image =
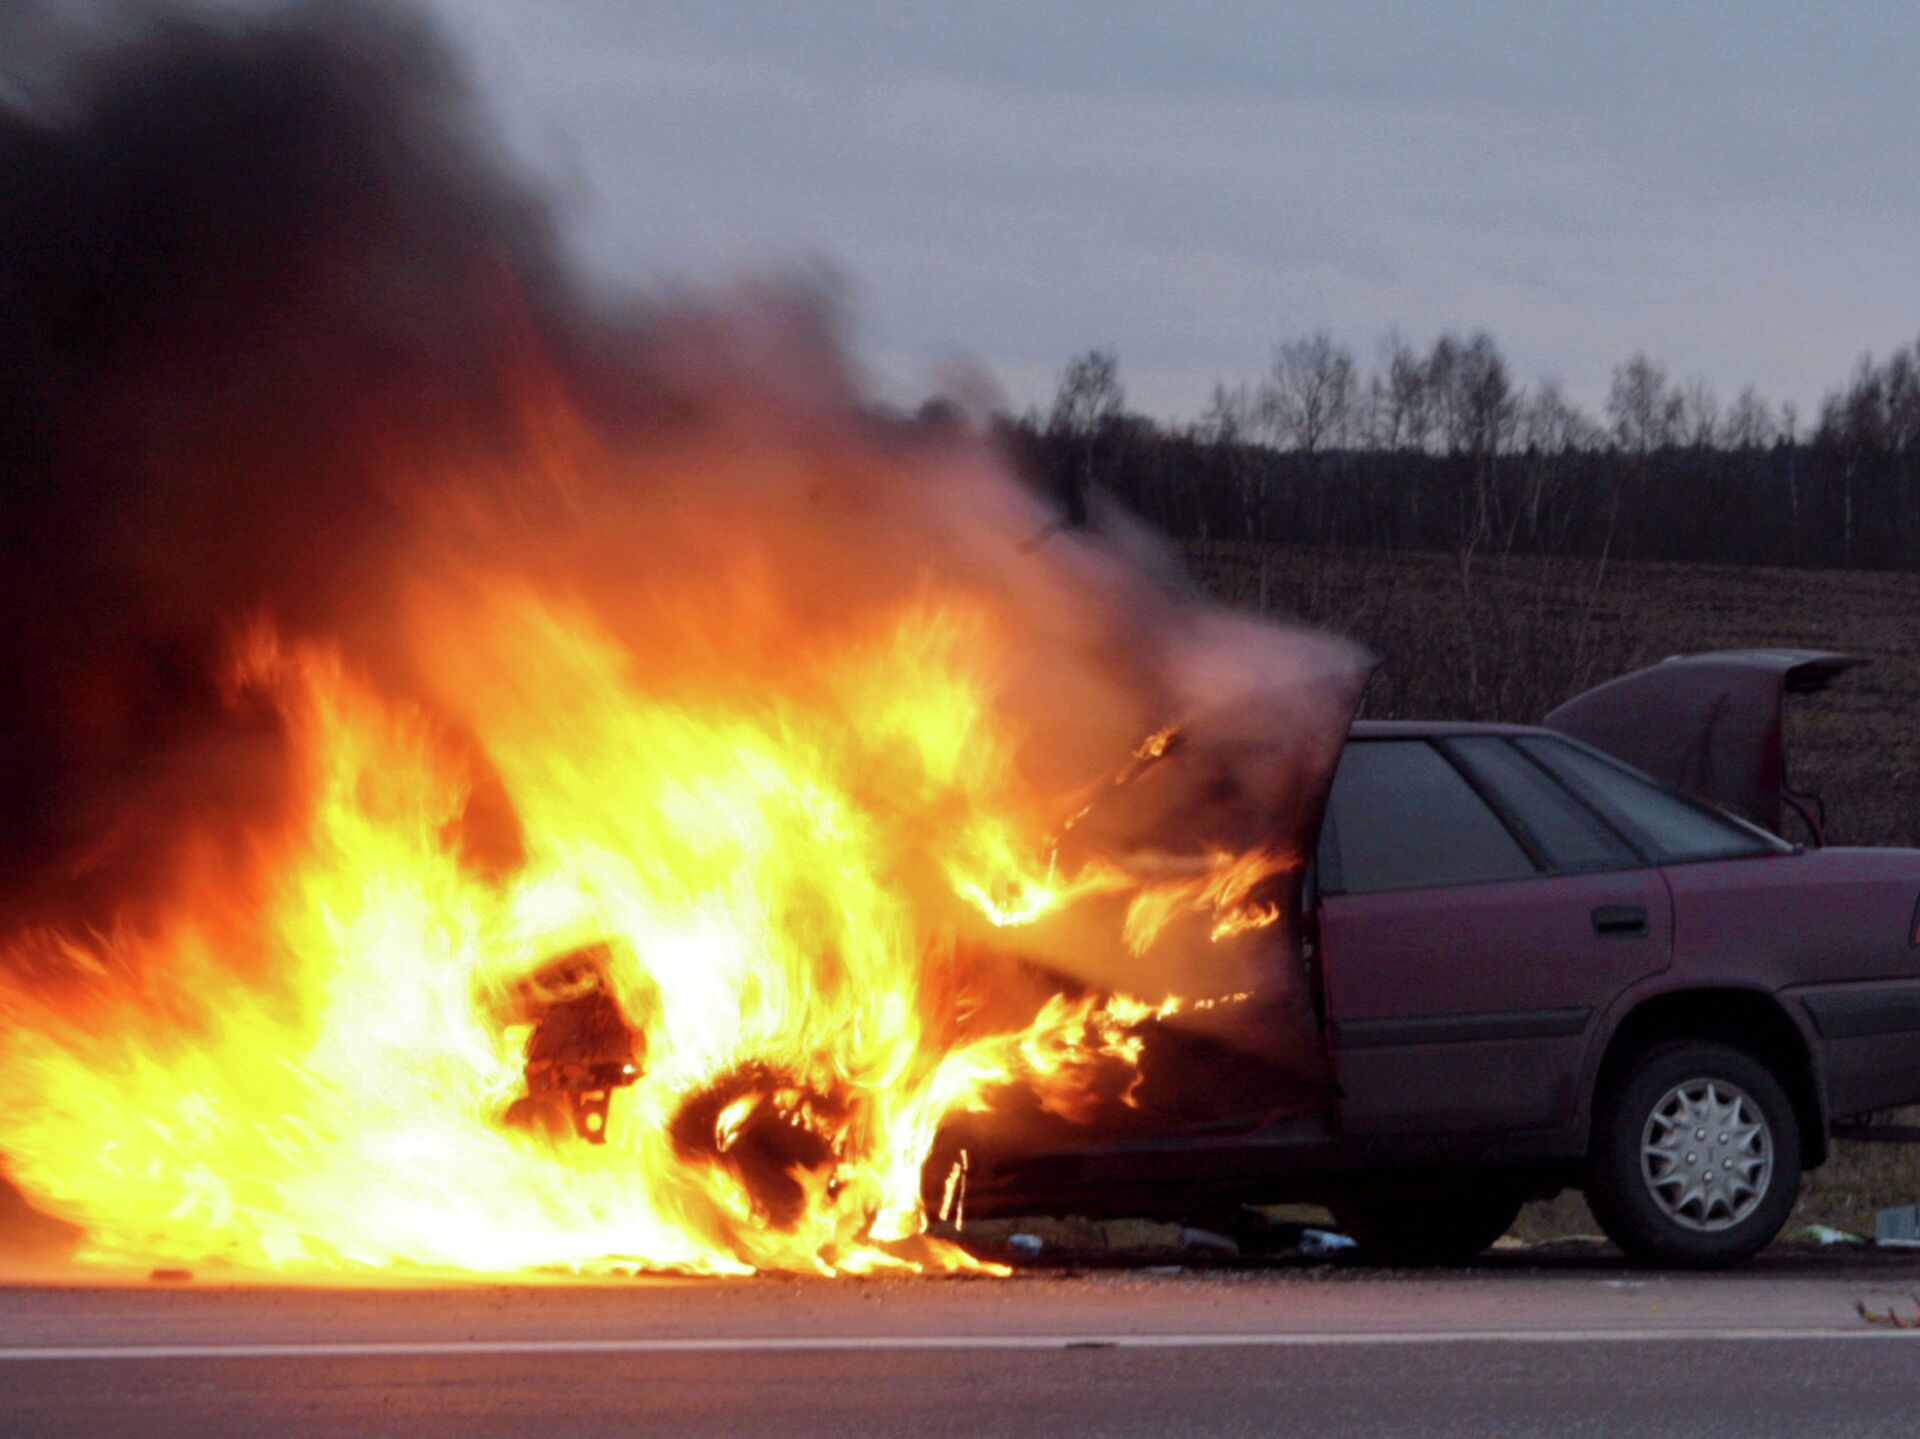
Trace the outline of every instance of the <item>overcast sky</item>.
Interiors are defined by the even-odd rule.
[[[1018,405],[1045,399],[1066,356],[1093,345],[1117,346],[1131,406],[1168,418],[1196,415],[1215,380],[1256,376],[1279,338],[1326,327],[1367,356],[1389,326],[1423,344],[1444,328],[1489,328],[1523,379],[1552,375],[1597,407],[1613,366],[1638,348],[1729,396],[1748,382],[1809,412],[1865,351],[1882,352],[1920,336],[1920,14],[1913,0],[1755,0],[1310,4],[1024,0],[875,4],[842,0],[437,0],[521,147],[557,182],[591,262],[624,278],[712,279],[810,257],[828,257],[851,279],[862,353],[898,395],[919,393],[947,357],[982,360]]]

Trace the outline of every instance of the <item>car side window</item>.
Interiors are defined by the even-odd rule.
[[[1757,829],[1706,806],[1670,793],[1615,762],[1566,741],[1545,737],[1523,737],[1516,742],[1656,860],[1668,862],[1737,857],[1777,851],[1788,847]]]
[[[1520,845],[1452,764],[1425,740],[1353,740],[1344,749],[1329,797],[1322,870],[1328,886],[1352,894],[1529,877],[1538,872]]]
[[[1645,861],[1589,807],[1519,751],[1503,736],[1474,736],[1444,741],[1448,751],[1464,763],[1502,809],[1530,835],[1555,871],[1578,872],[1632,868]]]

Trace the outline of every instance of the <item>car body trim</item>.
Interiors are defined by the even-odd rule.
[[[1801,1001],[1823,1039],[1852,1039],[1920,1031],[1920,988],[1903,985],[1801,996]]]
[[[1398,1045],[1574,1037],[1584,1032],[1592,1012],[1588,1005],[1555,1009],[1442,1015],[1411,1018],[1343,1021],[1336,1026],[1335,1048],[1347,1050]]]

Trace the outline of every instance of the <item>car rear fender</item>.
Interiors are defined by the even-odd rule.
[[[1726,1043],[1750,1052],[1772,1069],[1791,1098],[1801,1125],[1804,1163],[1815,1168],[1827,1158],[1829,1120],[1821,1048],[1801,1007],[1782,1003],[1780,996],[1762,987],[1734,982],[1704,985],[1668,971],[1627,989],[1600,1019],[1591,1037],[1579,1088],[1581,1103],[1577,1120],[1581,1146],[1584,1150],[1597,1096],[1635,1053],[1649,1045],[1675,1039],[1698,1039]]]

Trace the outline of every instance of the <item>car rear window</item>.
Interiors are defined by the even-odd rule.
[[[1350,742],[1344,750],[1330,794],[1321,865],[1323,880],[1329,888],[1355,893],[1449,885],[1526,877],[1537,873],[1525,851],[1450,762],[1425,740]]]
[[[1493,735],[1446,740],[1447,749],[1464,763],[1511,818],[1527,831],[1554,870],[1572,872],[1629,868],[1644,863],[1638,854],[1590,808],[1504,739]]]
[[[1665,863],[1735,857],[1776,851],[1787,846],[1762,832],[1703,804],[1676,796],[1599,754],[1561,740],[1544,737],[1524,737],[1516,742],[1583,798],[1600,810],[1611,822],[1652,857]]]

